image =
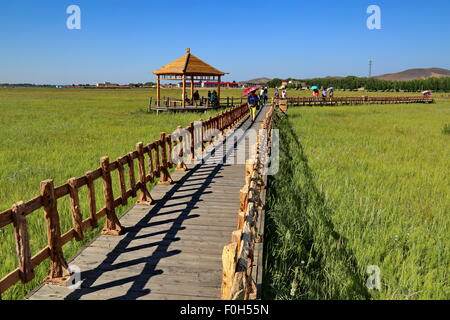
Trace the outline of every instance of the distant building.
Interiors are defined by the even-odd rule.
[[[238,83],[234,82],[221,82],[221,87],[224,88],[237,88],[239,87]],[[202,82],[202,88],[215,88],[218,86],[218,82]]]
[[[195,82],[194,85],[195,88],[217,88],[218,84],[218,82],[211,82],[204,81],[200,82]],[[224,88],[238,88],[239,86],[239,84],[235,82],[221,82],[221,87]],[[188,80],[186,83],[186,88],[190,88],[190,83]],[[182,82],[181,82],[177,84],[178,89],[179,88],[182,88]]]
[[[202,87],[202,83],[200,82],[194,82],[194,88],[200,88]],[[190,88],[191,87],[191,83],[192,82],[188,81],[186,83],[186,88]],[[178,89],[179,88],[182,88],[182,82],[181,82],[177,84]]]
[[[96,87],[101,88],[129,88],[129,85],[121,85],[114,83],[106,82],[102,82],[104,83],[98,83],[97,82]]]

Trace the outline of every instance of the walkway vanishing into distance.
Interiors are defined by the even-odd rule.
[[[231,233],[236,229],[240,200],[240,189],[245,185],[245,164],[232,164],[230,160],[235,159],[235,151],[247,140],[240,136],[237,143],[217,143],[218,147],[209,146],[204,164],[188,165],[188,171],[175,171],[170,175],[175,182],[171,185],[158,185],[150,192],[155,201],[155,205],[147,206],[136,205],[121,217],[120,222],[128,230],[123,236],[98,236],[77,255],[69,264],[77,266],[81,269],[81,288],[73,290],[64,287],[45,284],[39,287],[27,297],[32,300],[49,299],[61,300],[94,299],[136,299],[163,300],[167,299],[190,300],[220,299],[222,275],[222,253],[224,246],[231,242]],[[269,107],[264,107],[253,124],[248,119],[241,124],[240,129],[259,128]],[[226,141],[235,141],[229,136]]]

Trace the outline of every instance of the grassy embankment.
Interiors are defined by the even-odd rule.
[[[450,201],[450,135],[446,127],[450,126],[450,102],[439,99],[435,105],[383,105],[344,107],[290,108],[288,118],[278,119],[277,125],[280,129],[280,172],[270,179],[268,198],[265,262],[265,281],[264,294],[266,298],[295,299],[450,299],[449,285]],[[378,265],[381,271],[381,290],[367,290],[367,265]]]

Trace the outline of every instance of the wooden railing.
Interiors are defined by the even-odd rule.
[[[0,280],[0,295],[12,286],[18,282],[27,283],[34,278],[34,269],[45,260],[51,258],[51,267],[45,282],[60,285],[66,285],[71,276],[62,249],[64,245],[73,239],[77,241],[83,240],[85,230],[91,228],[97,228],[99,219],[106,216],[102,234],[109,235],[119,235],[124,233],[124,229],[120,223],[115,210],[119,206],[126,205],[129,199],[137,196],[137,203],[147,205],[154,202],[147,187],[147,183],[154,183],[158,178],[158,183],[165,184],[173,183],[168,170],[176,165],[178,170],[185,170],[186,166],[181,159],[175,164],[172,160],[172,153],[178,145],[179,155],[191,154],[193,160],[195,155],[195,143],[194,134],[200,134],[194,130],[200,130],[194,126],[193,122],[186,129],[191,136],[190,150],[184,150],[182,137],[172,140],[172,136],[161,132],[160,139],[146,145],[141,142],[136,145],[136,149],[112,162],[108,157],[102,157],[100,161],[100,167],[86,173],[83,177],[69,179],[67,183],[57,187],[54,186],[53,180],[46,180],[41,182],[39,195],[30,201],[17,203],[7,210],[0,213],[0,229],[13,223],[15,236],[17,257],[19,267],[11,272]],[[248,108],[246,103],[234,107],[202,122],[201,135],[201,147],[204,151],[204,144],[210,142],[211,138],[207,136],[209,130],[214,129],[222,132],[235,126],[248,116]],[[27,216],[43,207],[47,228],[48,245],[33,256],[31,255]],[[61,234],[61,227],[58,209],[58,200],[66,196],[70,198],[70,203],[72,219],[72,227],[66,234]],[[82,187],[87,187],[87,197],[89,217],[83,221],[80,203],[79,192]],[[97,179],[101,179],[103,183],[103,196],[105,205],[101,208],[97,209],[94,183]],[[118,181],[120,188],[120,195],[114,198],[112,182],[112,174],[115,170],[118,174]],[[129,189],[126,188],[125,170],[128,170]],[[137,161],[138,175],[136,180],[134,165]]]
[[[195,103],[199,107],[209,108],[218,107],[233,107],[236,103],[241,104],[245,102],[242,97],[238,98],[234,97],[224,97],[220,99],[220,103],[212,104],[208,98],[203,97]],[[178,108],[182,108],[182,100],[180,99],[165,97],[159,100],[159,107]],[[149,103],[149,109],[158,107],[158,100],[150,98]],[[185,104],[193,107],[194,103],[192,102],[188,103]]]
[[[329,97],[325,98],[321,97],[289,97],[286,99],[289,105],[305,106],[316,105],[345,105],[368,104],[389,104],[412,103],[432,103],[434,102],[433,98],[429,97],[417,96],[404,97],[400,96],[392,97],[376,97],[363,96],[359,97]],[[282,99],[275,99],[275,102],[277,102]]]
[[[267,175],[263,171],[265,167],[264,163],[266,158],[270,153],[270,147],[273,113],[274,108],[272,104],[261,127],[263,129],[257,137],[256,155],[251,159],[247,161],[245,168],[246,183],[240,193],[240,207],[237,222],[237,229],[233,232],[231,237],[232,243],[225,246],[223,250],[222,259],[223,268],[221,294],[221,299],[226,300],[252,300],[258,298],[261,290],[260,286],[262,282],[262,248],[264,221],[265,190],[267,183]],[[267,135],[263,140],[261,133]]]

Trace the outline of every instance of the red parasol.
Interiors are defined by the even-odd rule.
[[[260,86],[252,86],[254,87],[247,88],[242,95],[242,97],[249,95],[250,93],[255,91],[261,88]]]

